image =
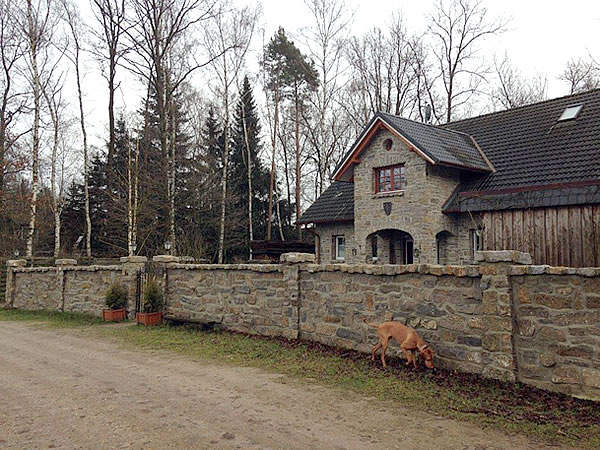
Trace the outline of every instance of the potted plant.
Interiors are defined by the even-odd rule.
[[[102,318],[106,321],[120,321],[125,320],[127,315],[126,308],[128,299],[127,290],[121,283],[115,281],[109,288],[105,296],[105,302],[107,309],[102,309]]]
[[[136,318],[137,324],[152,325],[160,324],[162,321],[162,313],[161,311],[163,303],[163,295],[160,287],[154,279],[149,279],[144,288],[142,306],[143,312],[137,313]]]

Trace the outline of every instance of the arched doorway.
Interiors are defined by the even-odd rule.
[[[414,241],[412,237],[409,233],[400,230],[392,229],[384,229],[371,234],[367,238],[366,246],[367,250],[367,261],[379,264],[413,264],[414,260]]]
[[[442,231],[436,234],[436,249],[437,259],[436,263],[444,265],[449,264],[449,245],[452,235],[447,231]]]

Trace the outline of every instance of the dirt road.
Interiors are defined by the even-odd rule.
[[[169,353],[138,353],[121,349],[112,343],[97,338],[80,336],[65,330],[43,329],[19,322],[0,322],[0,448],[76,447],[91,448],[300,448],[313,449],[334,448],[469,449],[538,448],[522,437],[512,437],[497,431],[483,430],[475,426],[401,408],[392,408],[386,403],[319,386],[299,383],[255,369],[223,366],[210,362],[193,362]]]

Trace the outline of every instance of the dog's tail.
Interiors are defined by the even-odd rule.
[[[366,318],[362,320],[364,321],[363,322],[369,326],[376,328],[377,328],[380,326],[376,324],[369,323]]]

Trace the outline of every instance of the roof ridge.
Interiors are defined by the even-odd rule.
[[[597,91],[600,92],[600,88],[595,88],[587,91],[581,92],[574,94],[569,94],[558,97],[553,98],[544,100],[539,102],[519,106],[512,108],[487,113],[476,116],[460,119],[445,123],[446,124],[435,125],[435,126],[446,129],[445,127],[453,124],[462,123],[471,120],[479,119],[484,117],[488,117],[493,115],[497,115],[527,108],[529,108],[547,103],[562,100],[571,97],[577,97],[589,94]]]
[[[473,136],[467,133],[456,130],[446,128],[442,125],[433,124],[431,123],[419,122],[419,121],[392,114],[380,111],[378,111],[376,115],[385,115],[394,118],[408,121],[433,128],[437,130],[442,130],[448,132],[454,133],[469,137],[469,138],[473,139]],[[467,118],[462,120],[468,120]]]

